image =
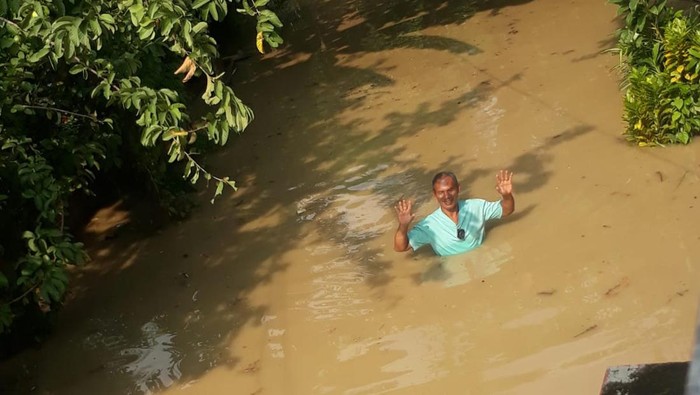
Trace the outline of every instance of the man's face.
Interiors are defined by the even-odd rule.
[[[443,177],[436,182],[433,186],[434,195],[439,204],[442,209],[451,211],[455,209],[457,205],[458,197],[460,190],[459,184],[455,183],[451,177]]]

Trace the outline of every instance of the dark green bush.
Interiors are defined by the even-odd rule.
[[[235,187],[233,180],[209,173],[200,162],[202,143],[225,145],[231,133],[242,132],[254,116],[222,78],[224,73],[214,67],[219,56],[216,39],[209,33],[211,23],[221,21],[233,6],[238,13],[252,17],[255,22],[255,33],[251,32],[260,51],[267,47],[276,47],[283,41],[277,32],[282,25],[276,14],[266,6],[270,0],[0,0],[0,193],[0,340],[25,313],[45,313],[61,306],[67,286],[66,266],[84,263],[87,258],[81,244],[74,241],[70,229],[66,226],[71,198],[79,193],[94,194],[94,184],[99,176],[136,176],[131,182],[144,184],[174,215],[187,211],[180,203],[184,190],[178,183],[204,181],[213,187],[215,196],[221,194],[225,186]],[[207,87],[198,93],[203,103],[199,118],[190,113],[183,83],[191,78],[198,78]]]
[[[618,50],[624,75],[624,118],[627,123],[626,135],[629,140],[641,146],[677,143],[688,144],[693,136],[700,133],[700,84],[698,78],[700,71],[700,25],[696,9],[684,11],[674,10],[663,1],[645,0],[610,0],[619,7],[619,13],[623,16],[625,25],[619,32]]]

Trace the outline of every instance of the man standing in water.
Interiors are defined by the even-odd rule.
[[[512,171],[502,170],[497,173],[496,180],[496,190],[501,196],[501,200],[491,202],[481,199],[458,200],[460,186],[454,173],[450,172],[441,172],[435,175],[432,181],[433,193],[440,207],[428,216],[419,222],[409,231],[409,225],[416,215],[412,213],[412,202],[403,198],[398,201],[395,207],[397,213],[399,225],[394,238],[394,250],[400,252],[407,251],[411,249],[416,250],[425,244],[430,244],[437,255],[443,256],[459,254],[474,249],[482,243],[484,235],[484,226],[486,221],[506,217],[514,211],[515,203],[512,193]]]

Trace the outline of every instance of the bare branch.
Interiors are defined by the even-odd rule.
[[[194,134],[198,132],[207,128],[208,128],[208,124],[205,123],[204,125],[194,129],[189,130],[185,131],[189,134]]]
[[[48,106],[40,106],[28,105],[20,104],[21,107],[29,109],[35,109],[49,111],[53,111],[91,120],[98,123],[106,123],[94,116],[82,114],[62,109]]]
[[[31,287],[21,295],[7,303],[8,306],[21,300],[22,299],[37,288],[40,284],[39,282]]]

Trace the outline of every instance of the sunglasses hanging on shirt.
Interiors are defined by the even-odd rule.
[[[459,240],[465,240],[466,234],[465,229],[458,229],[457,232],[457,236]]]

